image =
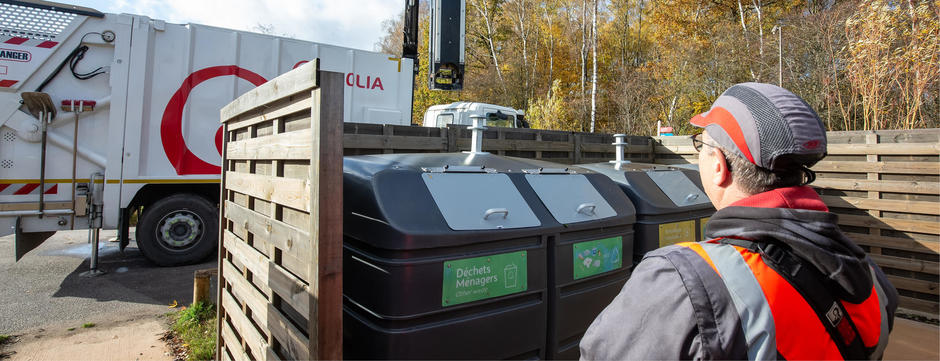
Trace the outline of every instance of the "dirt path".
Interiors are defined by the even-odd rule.
[[[64,325],[55,329],[34,329],[18,334],[14,342],[5,346],[2,351],[14,360],[151,360],[170,361],[174,359],[169,349],[161,338],[166,330],[166,320],[161,317],[143,317],[137,318],[106,322],[90,328],[83,328],[81,324],[73,325]]]

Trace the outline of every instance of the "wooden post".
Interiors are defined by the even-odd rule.
[[[211,277],[213,274],[217,274],[217,268],[198,270],[194,272],[193,298],[192,303],[194,304],[198,302],[206,302],[209,298],[209,292]]]
[[[320,72],[318,79],[320,87],[313,90],[313,105],[311,113],[313,135],[310,180],[317,180],[311,184],[310,211],[312,245],[310,258],[317,261],[309,264],[312,291],[309,295],[310,313],[308,320],[310,355],[322,360],[342,360],[343,339],[342,330],[342,280],[343,172],[343,74],[333,72]]]
[[[582,138],[582,134],[574,132],[572,132],[570,136],[573,138],[573,143],[572,156],[573,164],[581,164],[583,156],[582,151],[582,144],[583,140]]]
[[[865,136],[866,144],[876,144],[880,141],[878,135],[873,131]],[[875,152],[871,152],[866,155],[866,162],[879,162],[879,155]],[[876,181],[880,180],[880,175],[877,171],[873,172],[867,173],[867,179]],[[881,192],[875,191],[868,191],[868,199],[880,199]],[[868,249],[870,254],[880,255],[882,251],[881,247],[876,247],[872,246]],[[879,237],[881,236],[881,228],[869,228],[869,234]],[[880,218],[883,213],[879,210],[869,210],[866,212],[873,217]]]

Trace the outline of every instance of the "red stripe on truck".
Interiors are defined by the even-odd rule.
[[[53,185],[53,186],[48,189],[45,193],[46,194],[57,194],[58,188],[57,190],[58,185],[56,184]]]
[[[10,87],[17,83],[19,81],[17,80],[0,80],[0,87]]]
[[[13,37],[13,38],[6,40],[5,43],[17,45],[19,45],[29,40],[28,38],[20,37]]]
[[[59,42],[49,41],[45,41],[37,45],[37,47],[42,48],[51,48],[57,45],[58,43]]]
[[[32,193],[35,189],[39,187],[39,183],[31,183],[25,185],[16,191],[15,190],[14,195],[26,195]]]

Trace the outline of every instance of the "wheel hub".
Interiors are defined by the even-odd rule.
[[[194,243],[198,239],[202,232],[202,227],[200,219],[194,213],[186,211],[179,211],[171,214],[160,222],[158,232],[160,241],[171,247],[176,248],[186,247]]]

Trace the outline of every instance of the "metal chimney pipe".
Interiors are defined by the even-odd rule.
[[[614,168],[618,170],[622,169],[623,164],[631,163],[630,161],[625,159],[624,155],[625,153],[625,148],[628,144],[625,139],[627,135],[625,134],[614,134],[615,142],[611,144],[616,147],[615,154],[615,160],[609,162],[614,164]]]

